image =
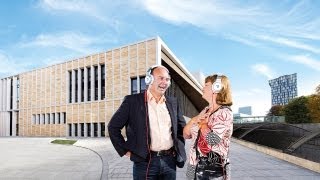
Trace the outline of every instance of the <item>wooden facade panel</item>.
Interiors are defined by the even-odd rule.
[[[85,67],[85,58],[82,58],[78,59],[79,63],[79,67]]]
[[[45,106],[46,99],[45,92],[45,87],[46,83],[45,78],[45,73],[46,69],[44,68],[40,70],[41,81],[40,82],[40,104],[42,107]]]
[[[61,79],[62,81],[61,74],[61,69],[60,65],[56,65],[55,68],[56,73],[55,74],[55,83],[56,81],[55,86],[56,91],[55,94],[55,105],[60,105],[61,103]]]
[[[99,56],[99,64],[105,64],[105,53],[100,53]]]
[[[72,70],[73,66],[72,68],[72,61],[68,61],[70,62],[67,62],[67,70]]]
[[[99,110],[99,103],[94,102],[91,106],[92,106],[91,111],[91,118],[92,122],[98,122]]]
[[[153,65],[156,64],[156,40],[150,40],[152,41],[147,41],[147,62],[148,68]]]
[[[99,63],[99,59],[97,58],[99,58],[98,54],[94,54],[93,56],[92,54],[92,65],[97,65]]]
[[[30,106],[35,107],[36,107],[37,103],[36,102],[36,75],[35,71],[32,71],[32,81],[30,82],[31,86],[30,93],[31,91],[30,96],[31,94],[30,100],[31,98],[32,105]]]
[[[67,82],[67,72],[65,64],[62,64],[61,69],[61,104],[66,104],[67,100],[67,89],[66,89],[67,84],[66,80]]]
[[[105,122],[105,114],[106,116],[105,112],[106,114],[105,107],[105,102],[100,102],[99,105],[99,122]]]
[[[60,136],[67,136],[66,131],[66,125],[62,124],[62,126],[61,124],[59,128],[60,130]]]
[[[84,105],[83,103],[79,105],[79,116],[78,114],[79,118],[79,123],[83,123],[84,122],[85,112],[84,114],[85,107],[85,103]]]
[[[121,75],[120,66],[120,51],[119,49],[115,49],[113,55],[113,82],[115,82],[111,84],[113,84],[113,98],[119,98],[121,93],[121,89],[120,84],[121,84],[120,73]]]
[[[86,67],[91,66],[91,56],[87,56],[86,58],[85,56],[85,65]]]
[[[129,56],[130,72],[130,77],[135,77],[137,74],[137,66],[138,68],[137,59],[137,45],[132,45],[130,46],[129,47]]]
[[[105,104],[107,104],[106,109],[105,107],[106,110],[106,114],[107,112],[106,116],[107,124],[109,122],[114,112],[113,109],[113,102],[109,101]]]
[[[70,105],[68,107],[67,105],[67,110],[66,117],[67,115],[66,119],[67,124],[68,123],[72,123],[72,106]]]
[[[138,44],[138,74],[141,75],[145,74],[147,68],[148,68],[146,64],[146,43],[144,42]]]
[[[84,122],[89,123],[91,122],[91,104],[90,103],[86,103],[85,106],[85,117]]]
[[[73,104],[72,107],[73,111],[72,109],[72,121],[73,123],[77,123],[78,121],[79,108],[77,104]]]
[[[51,102],[50,105],[53,106],[55,105],[55,91],[56,93],[55,84],[55,70],[54,66],[51,66],[50,71],[51,72],[50,75],[50,98]]]
[[[121,49],[121,71],[120,69],[121,75],[121,92],[120,97],[122,97],[130,93],[129,90],[130,83],[129,72],[129,62],[128,51],[128,47]]]
[[[107,55],[106,72],[106,97],[107,101],[108,99],[112,99],[113,97],[113,66],[112,57],[112,53],[110,50],[108,53],[107,51]]]

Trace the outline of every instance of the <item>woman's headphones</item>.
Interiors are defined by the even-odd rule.
[[[215,81],[212,85],[212,89],[213,93],[220,93],[221,89],[222,91],[223,86],[221,80],[222,77],[218,75],[217,76],[217,77]]]

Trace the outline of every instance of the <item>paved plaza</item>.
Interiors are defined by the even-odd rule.
[[[6,180],[17,179],[55,179],[59,180],[64,179],[103,180],[108,179],[112,180],[125,179],[132,179],[132,162],[126,157],[120,158],[113,148],[108,138],[92,138],[80,139],[73,145],[65,145],[51,144],[50,142],[57,138],[42,138],[2,137],[0,140],[0,179]],[[320,179],[320,174],[273,157],[248,148],[233,142],[231,145],[231,152],[230,152],[232,168],[231,175],[232,179],[248,180],[255,179],[272,179],[303,180],[308,179],[313,180]],[[180,180],[185,179],[185,168],[178,169],[177,178]],[[187,141],[187,152],[191,142]]]

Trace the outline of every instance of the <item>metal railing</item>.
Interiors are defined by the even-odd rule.
[[[280,123],[284,123],[285,121],[285,116],[248,116],[246,117],[234,117],[233,123],[235,124],[252,123],[256,123],[269,122]]]

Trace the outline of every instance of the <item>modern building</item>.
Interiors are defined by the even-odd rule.
[[[252,107],[250,106],[247,106],[243,107],[239,107],[238,111],[240,115],[241,114],[252,115]]]
[[[275,105],[284,105],[288,104],[289,100],[293,99],[293,98],[297,97],[297,74],[295,73],[293,74],[281,76],[275,79],[269,80],[269,84],[271,88],[271,92],[272,106]]]
[[[172,80],[171,85],[168,90],[167,94],[177,97],[183,112],[186,117],[192,117],[205,107],[206,103],[202,98],[201,86],[159,37],[149,39],[112,49],[107,51],[82,57],[65,62],[7,77],[0,80],[0,136],[50,136],[73,137],[102,137],[108,135],[106,126],[114,113],[120,105],[125,95],[143,92],[146,87],[144,81],[146,71],[150,66],[155,64],[164,66],[169,69]]]

